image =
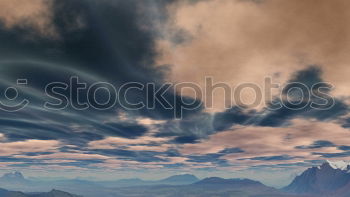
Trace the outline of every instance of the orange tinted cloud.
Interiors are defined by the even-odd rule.
[[[7,142],[0,143],[1,148],[0,153],[1,156],[5,156],[17,154],[32,152],[37,152],[56,151],[60,146],[60,142],[55,140],[25,140],[27,141]]]
[[[324,71],[324,78],[336,86],[335,94],[340,95],[350,95],[350,90],[346,87],[350,82],[348,76],[350,72],[348,51],[350,50],[350,41],[349,37],[350,29],[350,12],[350,1],[344,0],[291,0],[287,1],[273,0],[267,0],[257,3],[253,1],[231,0],[209,0],[191,4],[184,1],[175,4],[169,8],[172,18],[168,25],[172,27],[176,27],[186,31],[192,38],[181,44],[175,44],[165,39],[158,42],[158,49],[160,53],[158,60],[159,64],[172,64],[172,71],[169,75],[169,80],[180,82],[195,82],[203,86],[204,76],[213,76],[215,81],[222,81],[234,85],[244,82],[253,82],[261,85],[265,76],[272,76],[276,73],[280,73],[279,78],[274,78],[275,82],[285,82],[293,71],[299,70],[310,64],[319,64]],[[221,107],[223,94],[217,94],[217,107]]]
[[[234,164],[247,167],[257,165],[291,163],[303,162],[309,160],[327,159],[319,155],[312,154],[313,152],[326,153],[340,153],[345,152],[338,149],[337,146],[347,145],[350,139],[349,133],[348,129],[342,127],[336,123],[322,122],[307,120],[295,119],[292,126],[283,128],[265,127],[251,126],[245,127],[241,126],[233,128],[229,130],[211,135],[208,139],[203,140],[197,144],[185,144],[180,150],[181,154],[190,155],[195,154],[199,155],[203,154],[216,153],[227,148],[232,148],[239,147],[245,152],[225,155],[222,158],[227,160]],[[260,157],[267,157],[280,156],[287,155],[291,159],[281,160],[249,160],[249,158]],[[308,147],[316,141],[324,141],[324,140],[332,142],[335,146],[324,146]],[[349,156],[335,158],[338,159],[350,160]],[[303,148],[295,148],[297,147],[305,147]]]
[[[54,29],[51,23],[52,17],[51,9],[50,9],[52,1],[40,0],[30,0],[32,1],[24,0],[1,0],[0,3],[1,10],[0,11],[0,19],[6,28],[12,28],[17,26],[26,27],[30,27],[38,32],[43,35],[50,36],[54,36],[55,34]]]

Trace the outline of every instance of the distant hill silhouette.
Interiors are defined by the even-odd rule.
[[[198,185],[224,185],[241,186],[263,186],[263,184],[257,181],[252,180],[248,179],[225,179],[217,177],[209,177],[211,178],[206,178],[202,180],[195,183],[193,184]]]
[[[14,191],[9,191],[4,189],[0,189],[0,197],[82,197],[77,195],[76,195],[61,191],[57,190],[53,190],[49,192],[37,193],[26,193]]]
[[[104,186],[113,187],[124,187],[137,186],[156,185],[182,185],[191,184],[196,182],[200,180],[196,176],[189,174],[183,174],[181,175],[176,175],[163,179],[154,181],[138,179],[137,178],[133,179],[123,179],[112,181],[104,181],[97,183]]]

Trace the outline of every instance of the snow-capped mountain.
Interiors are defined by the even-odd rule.
[[[334,193],[342,189],[348,185],[350,185],[350,172],[349,174],[350,167],[350,163],[343,161],[328,161],[319,166],[310,168],[305,171],[294,179],[291,184],[284,188],[283,190],[288,192],[300,194],[329,194]]]
[[[0,176],[0,181],[20,181],[24,180],[24,177],[21,172],[15,171],[13,172],[4,174],[1,178]]]
[[[342,161],[331,161],[327,160],[326,164],[327,162],[330,166],[331,167],[334,169],[346,170],[348,171],[349,169],[347,168],[350,168],[350,162]]]

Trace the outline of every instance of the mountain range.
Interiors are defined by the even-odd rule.
[[[319,166],[312,167],[307,169],[293,180],[289,185],[281,189],[277,189],[269,187],[258,181],[247,179],[225,179],[217,177],[211,177],[200,180],[196,176],[189,174],[176,175],[160,180],[124,179],[112,181],[90,181],[77,179],[45,181],[27,179],[19,172],[8,173],[0,177],[0,187],[7,189],[7,190],[0,190],[0,197],[78,197],[75,194],[81,195],[87,197],[187,197],[254,197],[294,197],[298,196],[307,197],[350,197],[350,163],[342,161],[334,162],[328,161]],[[56,188],[50,192],[34,193],[36,191],[47,191],[53,188]],[[17,191],[23,192],[12,192],[8,190]]]
[[[182,185],[191,184],[196,182],[200,180],[196,176],[189,174],[183,174],[181,175],[176,175],[163,179],[154,181],[138,179],[137,178],[133,179],[124,179],[112,181],[103,181],[97,182],[95,183],[106,187],[125,187],[136,186],[157,185]]]
[[[105,197],[120,196],[115,193],[118,193],[118,188],[125,187],[144,186],[167,185],[186,185],[194,183],[199,181],[199,179],[193,175],[187,174],[176,175],[163,179],[150,181],[152,180],[132,179],[124,179],[112,181],[90,181],[77,179],[73,179],[51,180],[52,181],[35,179],[33,180],[27,179],[19,172],[13,172],[11,173],[7,173],[0,177],[0,187],[5,188],[9,190],[16,191],[22,191],[27,193],[39,191],[45,191],[49,190],[53,188],[72,193],[86,196],[87,197],[103,196]]]
[[[211,178],[206,178],[195,183],[187,185],[172,185],[144,186],[138,186],[122,188],[119,188],[118,193],[118,197],[292,197],[301,196],[306,197],[306,195],[300,195],[288,194],[271,187],[269,187],[257,181],[246,179],[225,179],[217,177],[209,177]]]
[[[114,181],[98,182],[94,182],[72,179],[74,180],[48,181],[33,181],[25,179],[23,175],[19,172],[12,172],[0,177],[0,187],[7,185],[6,189],[11,188],[16,191],[26,191],[26,193],[20,192],[12,192],[5,190],[0,195],[0,197],[76,197],[75,195],[57,190],[53,190],[47,193],[33,193],[33,191],[42,191],[51,188],[55,188],[88,197],[169,197],[210,197],[214,196],[219,197],[252,197],[294,197],[297,195],[288,194],[271,187],[266,186],[260,182],[248,179],[225,179],[217,177],[211,177],[200,180],[193,175],[187,174],[177,175],[156,181],[147,181],[139,179],[127,179]]]

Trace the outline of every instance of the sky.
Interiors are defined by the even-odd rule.
[[[191,173],[201,178],[211,176],[252,178],[273,186],[284,186],[305,168],[320,164],[325,160],[350,160],[350,124],[349,57],[347,53],[350,49],[349,0],[291,0],[287,1],[273,0],[84,0],[0,0],[0,102],[0,172],[19,170],[27,176],[54,177],[81,177],[105,180],[137,177],[147,179],[160,179],[174,174]],[[325,84],[322,95],[331,100],[320,100],[320,94],[312,94],[307,101],[301,100],[302,108],[286,105],[271,109],[277,102],[284,102],[289,92],[282,91],[290,83],[299,83],[312,90],[314,84]],[[157,99],[152,106],[152,88],[144,90],[143,87],[154,87],[170,106]],[[320,104],[325,101],[332,101],[332,105],[321,109],[310,106],[312,102]],[[279,86],[269,92],[265,92],[267,78]],[[208,91],[208,78],[213,84],[222,84],[214,91]],[[239,95],[226,93],[248,84],[248,88],[242,88]],[[256,86],[261,90],[261,98],[253,91]],[[297,92],[292,93],[291,99],[299,98]],[[115,94],[110,94],[105,91],[115,88]],[[106,103],[113,105],[100,109]],[[137,105],[146,102],[147,107]]]

